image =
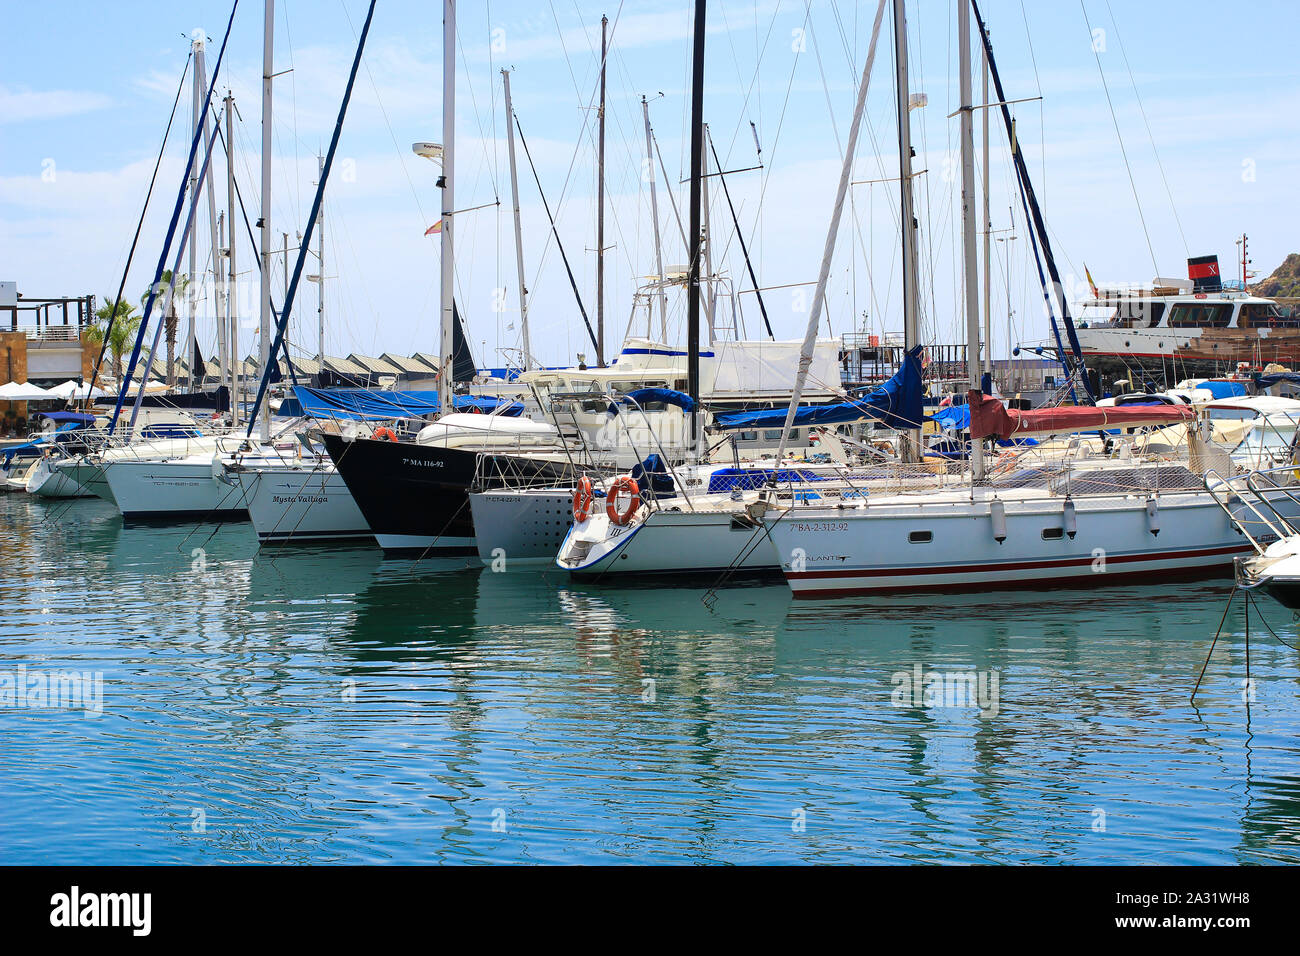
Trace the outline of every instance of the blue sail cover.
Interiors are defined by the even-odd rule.
[[[472,412],[491,413],[506,417],[519,417],[525,408],[521,402],[490,397],[485,397],[469,395],[455,395],[452,401],[453,410],[457,412]]]
[[[923,385],[920,358],[922,347],[917,345],[907,353],[897,373],[877,389],[855,401],[824,405],[799,406],[791,426],[830,425],[872,419],[887,428],[906,429],[919,428],[924,416],[922,402]],[[722,413],[715,416],[714,426],[724,430],[784,427],[788,409],[775,408],[758,411]]]
[[[936,422],[941,429],[948,431],[956,430],[961,431],[968,430],[970,425],[970,406],[964,403],[960,405],[947,406],[929,417]]]
[[[687,413],[694,412],[696,405],[695,401],[687,394],[676,390],[663,388],[643,388],[633,390],[625,394],[615,403],[634,407],[639,406],[643,407],[651,403],[661,403],[675,406]],[[609,411],[612,415],[616,410],[612,404]]]
[[[283,402],[279,414],[293,416],[298,414],[322,418],[344,418],[356,420],[379,420],[415,417],[437,413],[439,409],[437,391],[379,391],[349,388],[322,390],[299,385],[294,388],[299,408],[294,408],[291,401]]]
[[[1267,388],[1280,383],[1295,384],[1300,384],[1300,373],[1292,372],[1284,372],[1264,375],[1260,376],[1257,381],[1258,388]],[[1196,387],[1206,387],[1203,384]],[[1216,395],[1216,398],[1223,397]]]

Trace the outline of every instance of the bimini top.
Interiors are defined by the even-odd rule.
[[[69,423],[85,425],[93,425],[96,420],[96,416],[92,414],[64,411],[37,413],[36,417],[40,417],[58,423]]]

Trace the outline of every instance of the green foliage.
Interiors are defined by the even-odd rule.
[[[105,304],[95,311],[95,322],[85,331],[86,338],[102,345],[107,334],[108,348],[113,360],[114,374],[121,375],[121,359],[135,336],[142,317],[136,313],[134,305],[125,301],[119,302],[116,312],[116,318],[109,329],[109,319],[113,312],[113,299],[108,297]]]

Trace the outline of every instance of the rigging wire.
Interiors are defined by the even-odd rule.
[[[1136,100],[1144,122],[1166,193],[1169,199],[1176,223],[1188,257],[1190,257],[1190,251],[1175,201],[1171,191],[1144,106],[1131,68],[1117,23],[1110,4],[1110,0],[1106,0],[1107,9],[1134,92]]]
[[[1130,164],[1102,66],[1098,49],[1096,43],[1092,41],[1091,46],[1103,87],[1128,177],[1135,201],[1143,231],[1156,275],[1160,273],[1156,258]],[[1080,6],[1090,37],[1092,36],[1092,29],[1088,16],[1084,0],[1080,0]]]
[[[145,199],[127,257],[119,287],[116,295],[105,327],[99,355],[93,367],[84,407],[88,407],[103,360],[110,343],[109,337],[117,317],[125,287],[154,187],[189,69],[193,54],[193,48],[191,47],[179,81],[172,108],[151,176]]]

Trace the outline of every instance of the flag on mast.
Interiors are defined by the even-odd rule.
[[[425,231],[424,235],[428,236],[442,231],[442,220],[440,219]]]
[[[1099,292],[1097,287],[1091,276],[1085,262],[1085,275],[1091,288],[1094,298],[1099,298]]]

